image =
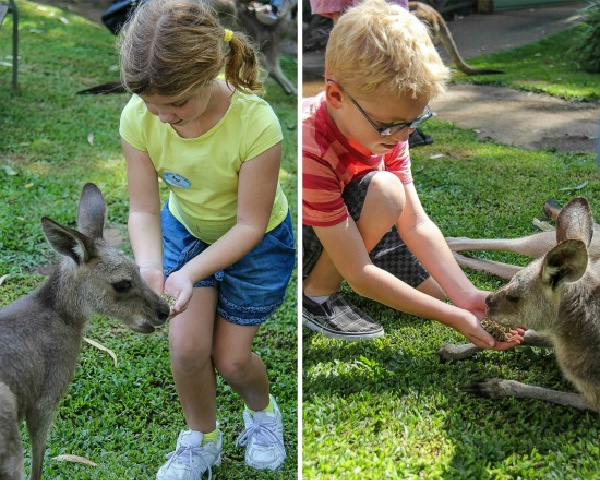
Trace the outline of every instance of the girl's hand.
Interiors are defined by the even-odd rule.
[[[183,272],[180,270],[170,274],[165,283],[165,287],[164,291],[177,299],[177,300],[172,312],[172,318],[186,310],[192,297],[193,289],[193,281]]]

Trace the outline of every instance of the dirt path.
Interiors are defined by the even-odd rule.
[[[538,149],[562,151],[595,151],[597,143],[600,115],[599,105],[595,103],[571,102],[541,94],[491,86],[454,85],[444,95],[432,102],[431,106],[438,118],[451,122],[459,127],[477,129],[479,138],[489,138],[510,145],[532,149]]]

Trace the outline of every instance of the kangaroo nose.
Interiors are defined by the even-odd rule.
[[[165,322],[170,314],[170,310],[169,306],[165,302],[161,301],[159,305],[157,318],[158,317],[161,321]]]

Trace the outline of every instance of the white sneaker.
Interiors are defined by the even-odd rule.
[[[245,457],[245,463],[250,466],[260,470],[268,469],[275,470],[284,462],[286,455],[286,451],[284,446],[282,417],[274,398],[270,395],[274,409],[273,413],[259,411],[251,414],[246,408],[243,413],[245,428],[239,437],[236,444],[239,446],[246,446]]]
[[[176,450],[166,455],[168,461],[158,469],[156,480],[201,480],[205,472],[208,471],[208,479],[212,480],[212,466],[219,466],[221,462],[221,455],[223,439],[222,431],[218,430],[218,437],[217,442],[209,441],[203,445],[203,433],[196,431],[189,430],[181,432],[178,438]]]

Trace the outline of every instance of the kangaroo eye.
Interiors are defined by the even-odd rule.
[[[507,301],[511,303],[518,303],[519,301],[519,297],[514,295],[507,295],[506,298]]]
[[[130,290],[132,286],[131,282],[127,280],[123,280],[112,284],[113,289],[118,293],[122,293],[126,292]]]

